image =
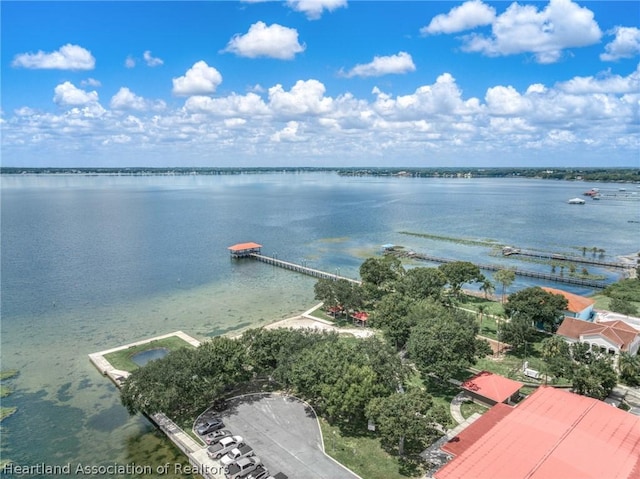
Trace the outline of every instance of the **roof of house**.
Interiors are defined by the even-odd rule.
[[[537,479],[563,478],[599,479],[606,478],[628,479],[640,477],[640,418],[600,401],[563,390],[542,386],[493,425],[487,423],[479,432],[479,438],[467,447],[435,474],[436,479],[472,478],[477,479],[516,479],[520,478]]]
[[[504,401],[520,390],[524,384],[487,371],[482,371],[464,382],[461,387],[466,390],[499,403]]]
[[[557,334],[577,341],[581,340],[586,336],[595,335],[603,337],[615,345],[622,351],[628,351],[629,347],[640,333],[640,332],[631,326],[620,320],[613,321],[602,323],[593,323],[570,317],[565,317],[562,323],[558,329]]]
[[[564,296],[568,302],[567,311],[578,313],[591,306],[595,304],[594,300],[558,289],[547,287],[542,287],[542,289],[550,293]]]
[[[246,242],[248,243],[240,243],[231,246],[227,248],[232,251],[240,251],[252,249],[260,248],[263,246],[261,245],[256,243],[250,242]]]

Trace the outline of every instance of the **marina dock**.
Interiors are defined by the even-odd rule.
[[[567,284],[577,285],[601,289],[607,288],[607,284],[601,281],[592,280],[539,272],[535,271],[525,270],[518,268],[507,268],[500,266],[489,264],[474,263],[482,270],[495,271],[509,269],[519,276],[535,278],[540,279]],[[452,263],[460,260],[439,257],[418,253],[411,251],[386,251],[385,254],[390,254],[407,257],[415,259],[437,263]]]
[[[333,280],[341,279],[360,285],[361,281],[332,273],[308,267],[304,265],[286,261],[264,255],[260,251],[261,245],[254,243],[243,243],[229,247],[233,259],[242,258],[250,258],[279,267],[318,278]],[[546,280],[560,283],[576,285],[600,289],[606,288],[607,284],[601,281],[573,277],[514,268],[510,268],[516,275]],[[439,257],[403,250],[386,249],[384,254],[392,255],[437,263],[452,263],[460,260]],[[482,270],[495,271],[507,269],[503,266],[474,263]]]
[[[504,247],[501,253],[505,256],[517,255],[530,257],[547,259],[570,262],[581,264],[586,264],[611,268],[624,269],[633,268],[632,264],[617,262],[610,262],[582,256],[553,253],[549,253],[538,251],[508,247]]]

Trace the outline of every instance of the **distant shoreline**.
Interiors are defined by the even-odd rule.
[[[433,178],[514,178],[549,179],[573,181],[591,181],[640,184],[640,169],[631,167],[612,168],[608,167],[567,167],[553,168],[538,167],[534,168],[520,167],[403,167],[37,167],[0,167],[0,175],[72,175],[139,176],[239,175],[244,174],[293,174],[318,172],[335,173],[341,176],[383,176]]]

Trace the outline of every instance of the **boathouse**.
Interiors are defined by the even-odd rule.
[[[248,257],[252,254],[260,254],[262,245],[252,242],[245,243],[241,243],[230,246],[228,249],[230,252],[232,258],[239,258]]]

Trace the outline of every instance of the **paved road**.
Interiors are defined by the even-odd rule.
[[[291,479],[358,479],[359,477],[324,454],[322,447],[321,433],[314,413],[306,404],[294,398],[277,395],[249,395],[228,401],[228,408],[220,414],[228,428],[236,435],[240,435],[251,445],[271,474],[283,472]]]

